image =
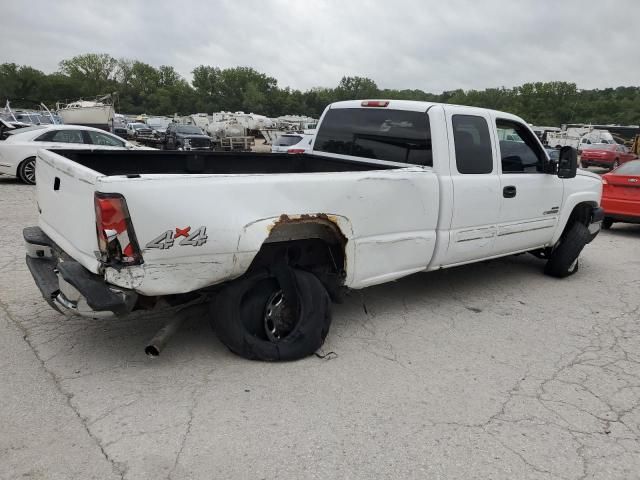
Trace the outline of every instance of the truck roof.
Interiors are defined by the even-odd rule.
[[[335,102],[329,105],[329,108],[362,108],[365,101],[370,102],[388,102],[387,107],[367,107],[370,108],[385,108],[398,110],[415,111],[424,112],[429,108],[435,106],[441,106],[444,108],[456,107],[457,108],[468,109],[470,114],[474,112],[489,112],[498,113],[502,118],[511,119],[516,119],[523,122],[525,121],[517,116],[509,113],[480,107],[441,103],[409,100],[366,99],[359,100],[351,100]]]

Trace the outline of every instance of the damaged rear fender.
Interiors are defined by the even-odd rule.
[[[349,285],[353,278],[354,273],[355,259],[354,237],[353,226],[349,219],[340,215],[318,213],[316,214],[283,214],[279,216],[261,219],[251,222],[243,227],[238,239],[237,252],[251,252],[252,256],[244,258],[244,263],[250,259],[249,263],[241,266],[246,270],[265,243],[316,238],[324,239],[322,232],[329,229],[320,227],[328,227],[336,232],[343,240],[345,261],[344,268],[346,273],[345,284]]]

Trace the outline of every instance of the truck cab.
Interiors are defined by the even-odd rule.
[[[436,230],[442,238],[433,245],[433,252],[423,252],[430,260],[427,268],[431,270],[468,263],[479,257],[490,258],[544,247],[557,241],[574,206],[581,202],[583,189],[594,189],[590,205],[597,208],[601,187],[599,177],[582,171],[576,178],[566,179],[558,178],[556,162],[551,160],[538,138],[523,119],[511,114],[481,108],[407,101],[348,101],[331,104],[320,119],[320,128],[312,146],[314,154],[344,159],[362,157],[372,160],[400,165],[412,164],[423,168],[426,175],[436,175],[439,192],[439,214]]]

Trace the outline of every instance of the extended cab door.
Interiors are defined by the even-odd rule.
[[[493,254],[501,203],[500,182],[494,141],[492,139],[495,130],[491,126],[492,120],[487,112],[462,107],[446,106],[447,129],[449,133],[449,151],[451,178],[453,189],[453,208],[450,226],[449,245],[443,265],[452,265],[488,257]]]
[[[563,198],[563,182],[556,174],[545,173],[545,167],[548,161],[546,153],[533,132],[523,122],[510,118],[501,118],[498,113],[494,118],[494,126],[498,140],[498,148],[500,157],[500,171],[501,205],[495,249],[497,255],[540,247],[550,243],[557,225]]]

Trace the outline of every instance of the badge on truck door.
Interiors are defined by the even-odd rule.
[[[206,227],[202,226],[192,232],[190,226],[183,228],[176,227],[175,230],[168,230],[163,233],[146,244],[146,248],[168,249],[174,246],[176,241],[181,237],[183,237],[179,244],[181,246],[192,246],[196,247],[201,246],[206,243],[207,239],[206,231]]]

